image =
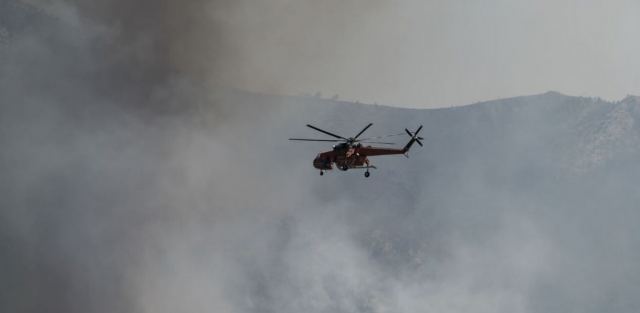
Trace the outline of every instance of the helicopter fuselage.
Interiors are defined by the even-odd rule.
[[[318,169],[323,170],[329,170],[333,169],[333,163],[339,169],[345,171],[351,168],[366,167],[370,164],[367,156],[364,152],[368,149],[372,149],[372,146],[365,147],[358,145],[339,144],[334,146],[332,150],[319,153],[313,161],[313,166]],[[395,154],[402,153],[402,150],[398,149],[387,149],[389,153],[387,154]]]

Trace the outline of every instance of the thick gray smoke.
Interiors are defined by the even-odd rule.
[[[233,281],[222,276],[238,272],[231,269],[234,262],[224,250],[243,245],[234,239],[249,227],[238,222],[254,214],[230,210],[259,206],[249,200],[242,204],[240,190],[258,190],[240,167],[243,150],[227,148],[243,130],[235,126],[233,136],[214,135],[211,130],[229,117],[221,107],[216,94],[205,91],[204,73],[212,69],[203,67],[220,60],[219,52],[201,48],[200,42],[207,42],[197,31],[207,32],[223,47],[214,27],[203,27],[204,4],[176,5],[169,1],[131,4],[125,1],[101,5],[83,2],[47,3],[35,7],[21,2],[0,1],[0,20],[3,37],[0,55],[0,109],[2,188],[1,198],[2,278],[0,293],[2,311],[106,312],[167,311],[197,311],[203,308],[219,311],[229,302],[224,283]],[[173,279],[191,282],[173,284]]]
[[[247,108],[247,104],[262,102],[252,98],[233,101],[236,92],[218,86],[225,84],[226,62],[236,65],[224,26],[217,24],[243,7],[232,2],[114,1],[104,4],[81,1],[27,3],[3,0],[0,4],[2,38],[0,76],[0,115],[2,187],[1,237],[2,241],[0,299],[1,311],[108,312],[208,311],[227,312],[274,310],[290,302],[287,294],[270,285],[289,275],[287,262],[299,265],[296,258],[313,258],[308,253],[316,242],[323,242],[323,229],[332,229],[331,235],[343,243],[326,245],[325,259],[333,258],[332,248],[346,254],[341,261],[356,271],[360,266],[350,256],[365,258],[353,248],[337,217],[326,215],[323,228],[314,223],[315,230],[296,240],[310,221],[296,217],[291,211],[303,207],[309,214],[318,203],[308,188],[297,186],[302,182],[293,171],[300,163],[289,166],[273,146],[284,139],[269,136],[282,116],[275,101]],[[296,284],[334,271],[320,262],[319,274],[291,278]],[[311,303],[303,299],[291,310]],[[288,248],[292,239],[300,248]],[[329,299],[318,299],[324,307]],[[302,268],[290,272],[304,274]]]
[[[5,312],[489,312],[637,312],[638,270],[637,191],[638,101],[633,96],[618,104],[551,93],[445,110],[407,110],[307,98],[258,95],[223,87],[241,86],[245,76],[264,74],[248,72],[242,60],[258,60],[262,52],[237,45],[236,34],[246,34],[235,17],[244,16],[247,2],[112,1],[102,4],[83,1],[25,3],[0,0],[0,311]],[[290,144],[286,137],[320,136],[302,126],[312,122],[348,136],[368,122],[375,122],[371,136],[424,124],[425,148],[411,152],[411,158],[376,158],[379,169],[366,181],[360,172],[331,173],[321,178],[310,166],[314,154],[326,146]],[[276,76],[273,91],[287,82]]]
[[[232,1],[206,1],[198,0],[185,2],[165,1],[118,1],[68,1],[67,5],[74,10],[81,25],[87,24],[104,29],[106,37],[96,55],[103,61],[104,73],[109,75],[107,79],[117,88],[130,87],[129,92],[149,92],[145,87],[156,87],[183,76],[194,81],[214,80],[224,75],[218,73],[222,62],[231,60],[232,51],[223,31],[222,23],[214,14],[232,7]]]

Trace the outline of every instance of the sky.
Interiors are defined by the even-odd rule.
[[[248,88],[253,90],[282,92],[290,94],[319,91],[328,96],[337,94],[346,99],[418,107],[439,107],[472,103],[478,101],[554,90],[573,95],[597,96],[609,99],[620,99],[626,95],[640,92],[640,61],[635,56],[640,55],[640,42],[633,39],[640,23],[636,17],[640,7],[638,1],[420,1],[323,1],[320,5],[309,1],[272,1],[265,9],[252,7],[241,13],[241,17],[255,10],[262,12],[261,19],[241,18],[236,21],[245,30],[236,38],[240,45],[248,45],[247,50],[258,52],[247,57]],[[283,86],[273,86],[250,77],[282,77]]]
[[[640,28],[640,20],[636,19],[640,4],[636,1],[410,1],[379,2],[375,5],[350,1],[345,5],[334,3],[323,6],[282,1],[280,8],[265,16],[265,21],[259,23],[247,22],[252,34],[260,38],[237,38],[243,43],[256,44],[265,55],[256,54],[250,60],[259,76],[285,75],[285,93],[321,90],[325,94],[337,94],[348,99],[420,107],[438,107],[554,90],[574,95],[598,96],[609,99],[621,98],[630,93],[638,93],[640,88],[640,61],[635,56],[640,55],[640,42],[633,39],[635,31]],[[250,81],[249,89],[263,90],[271,87]]]
[[[186,44],[170,45],[168,53],[176,58],[199,59],[186,67],[192,72],[195,63],[209,83],[262,93],[293,95],[321,93],[325,97],[337,96],[345,100],[422,108],[452,106],[521,95],[541,93],[551,90],[571,95],[599,97],[609,100],[618,100],[629,94],[640,94],[640,41],[634,39],[640,24],[637,14],[640,10],[640,2],[629,0],[599,1],[554,1],[490,0],[486,1],[350,0],[346,1],[274,0],[256,2],[215,0],[166,5],[169,9],[190,13],[179,19],[156,20],[170,36],[178,34]],[[55,7],[59,2],[43,0],[29,0]],[[109,5],[87,5],[77,2],[82,7],[104,8]],[[112,17],[119,17],[118,12],[110,12]],[[132,26],[144,28],[143,22]],[[148,10],[164,10],[157,7]]]

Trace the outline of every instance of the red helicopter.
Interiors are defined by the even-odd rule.
[[[320,153],[316,157],[313,161],[313,166],[320,170],[320,175],[324,175],[324,171],[333,169],[333,163],[339,169],[343,171],[350,169],[365,169],[364,177],[370,177],[369,168],[376,169],[376,167],[370,164],[368,157],[373,156],[403,154],[406,156],[412,145],[416,142],[421,146],[424,138],[417,136],[422,128],[422,124],[414,133],[405,128],[405,131],[411,138],[407,144],[401,149],[393,148],[373,147],[369,145],[365,146],[363,144],[369,143],[390,145],[395,143],[372,141],[369,140],[392,136],[396,136],[401,134],[360,139],[358,138],[373,124],[369,123],[366,127],[353,137],[346,138],[311,125],[307,124],[306,126],[320,132],[333,137],[337,139],[317,139],[295,138],[289,138],[289,140],[302,141],[339,142],[341,143],[334,145],[332,150]]]

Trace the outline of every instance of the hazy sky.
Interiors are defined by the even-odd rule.
[[[637,37],[640,26],[640,2],[629,0],[602,1],[584,0],[559,1],[555,0],[531,1],[511,0],[463,1],[406,0],[400,1],[308,1],[274,0],[235,6],[230,11],[217,10],[214,14],[229,36],[234,58],[225,63],[229,78],[226,83],[256,91],[292,94],[321,91],[325,97],[337,94],[343,99],[421,107],[436,107],[465,104],[483,100],[555,90],[571,95],[596,96],[608,99],[619,99],[628,94],[640,94],[640,42]]]
[[[189,2],[149,6],[145,10],[150,14],[125,22],[125,30],[143,29],[141,35],[153,25],[169,37],[164,43],[166,50],[160,61],[171,63],[190,73],[199,72],[214,83],[252,91],[294,95],[321,92],[326,98],[338,94],[341,99],[413,107],[443,107],[499,98],[538,93],[553,90],[572,95],[601,97],[612,101],[640,91],[640,42],[636,39],[640,24],[640,2],[633,0],[542,0],[538,1],[506,0],[471,1],[405,0],[392,1],[378,0],[276,0],[260,1],[238,0],[195,0]],[[115,1],[89,5],[80,1],[80,7],[93,9],[95,14],[102,14],[106,22],[115,25],[131,11],[139,13],[139,5],[133,3],[124,11],[106,9]],[[45,0],[28,0],[56,7],[60,2]],[[69,10],[60,10],[69,17]]]

